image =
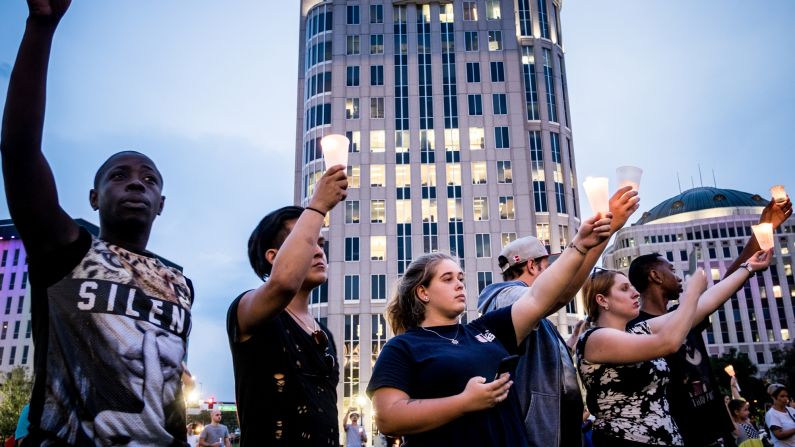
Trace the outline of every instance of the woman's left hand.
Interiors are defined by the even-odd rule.
[[[771,263],[773,258],[772,253],[773,248],[767,250],[760,250],[753,254],[747,261],[749,265],[754,272],[762,271],[768,268]]]
[[[583,221],[577,233],[572,242],[581,249],[588,250],[599,245],[611,236],[611,231],[612,213],[608,213],[602,218],[597,215]]]

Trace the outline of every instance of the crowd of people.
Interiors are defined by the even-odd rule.
[[[632,261],[628,274],[594,267],[611,237],[639,207],[638,191],[623,187],[610,198],[609,211],[584,220],[570,244],[553,260],[540,240],[528,235],[505,246],[496,260],[505,281],[486,287],[477,299],[481,317],[462,325],[461,318],[469,303],[463,269],[457,259],[439,251],[414,258],[398,282],[386,314],[393,333],[377,359],[366,393],[371,396],[380,443],[388,436],[409,446],[534,446],[538,447],[607,446],[700,446],[757,441],[761,431],[748,420],[749,404],[737,394],[725,405],[710,367],[702,335],[710,316],[754,274],[767,268],[774,257],[752,238],[722,280],[708,288],[704,270],[692,270],[685,282],[668,259],[652,253]],[[7,203],[28,254],[33,304],[34,382],[23,445],[49,445],[230,446],[230,434],[216,409],[201,434],[187,437],[182,379],[194,294],[190,280],[146,249],[154,220],[164,210],[163,177],[152,159],[130,150],[111,155],[97,170],[89,198],[100,219],[99,236],[92,236],[61,208],[53,175],[41,149],[49,52],[57,25],[69,5],[69,0],[29,0],[30,14],[9,83],[0,144]],[[251,267],[263,284],[233,297],[226,321],[232,360],[242,446],[337,446],[341,435],[336,392],[340,368],[332,332],[309,313],[309,296],[329,276],[321,228],[328,213],[346,197],[347,175],[339,164],[325,171],[306,207],[288,206],[269,213],[254,227],[247,246]],[[764,421],[775,446],[795,446],[795,417],[785,385],[773,384],[768,389],[773,404]],[[546,318],[571,301],[582,289],[588,317],[567,342]],[[341,421],[347,447],[365,446],[369,437],[356,409],[349,409]],[[789,199],[783,203],[769,202],[760,219],[777,228],[793,213]]]

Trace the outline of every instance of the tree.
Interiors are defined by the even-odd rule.
[[[29,401],[33,382],[26,369],[20,366],[13,369],[8,373],[4,381],[0,387],[0,434],[4,439],[13,434],[16,428],[18,419],[22,409]]]
[[[774,352],[774,362],[776,365],[768,371],[767,377],[773,382],[781,383],[787,386],[791,390],[795,385],[795,339],[790,346],[783,349],[783,350]]]

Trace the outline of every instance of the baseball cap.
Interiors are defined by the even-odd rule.
[[[506,271],[515,265],[524,263],[536,259],[549,256],[545,247],[536,237],[530,236],[517,239],[506,245],[500,253],[498,259],[498,263],[502,272]]]

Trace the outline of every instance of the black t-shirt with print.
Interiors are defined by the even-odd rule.
[[[231,303],[227,317],[227,327],[234,369],[237,410],[241,431],[241,447],[280,446],[337,446],[339,442],[339,425],[336,394],[336,389],[339,379],[339,371],[334,340],[329,330],[320,323],[319,326],[329,338],[328,353],[320,348],[313,338],[285,312],[281,312],[261,327],[246,341],[239,341],[237,311],[242,294]]]
[[[726,409],[723,397],[719,392],[718,385],[711,368],[708,353],[701,333],[709,326],[709,320],[706,319],[689,332],[678,352],[666,357],[670,372],[671,380],[668,389],[668,398],[671,409],[671,413],[681,432],[687,447],[698,447],[708,445],[729,434],[735,429]],[[656,317],[654,315],[641,311],[638,317],[627,326]]]
[[[430,399],[447,397],[462,393],[471,377],[480,376],[493,380],[501,359],[510,354],[518,353],[515,333],[511,317],[511,305],[488,313],[466,325],[452,325],[427,328],[435,333],[419,328],[415,328],[393,338],[385,345],[376,362],[367,392],[370,397],[377,389],[386,387],[400,389],[414,399]],[[507,400],[490,409],[467,414],[443,426],[430,431],[405,436],[406,445],[411,447],[428,446],[517,446],[528,445],[516,394],[512,389]],[[460,342],[454,345],[450,340],[454,338]]]
[[[34,379],[29,416],[31,430],[25,445],[109,445],[113,444],[148,445],[186,445],[185,412],[181,381],[182,367],[191,320],[190,311],[193,299],[192,284],[176,268],[167,266],[151,253],[134,253],[94,237],[81,227],[78,238],[73,242],[52,252],[29,258],[31,289],[32,334],[36,348],[34,356]]]

